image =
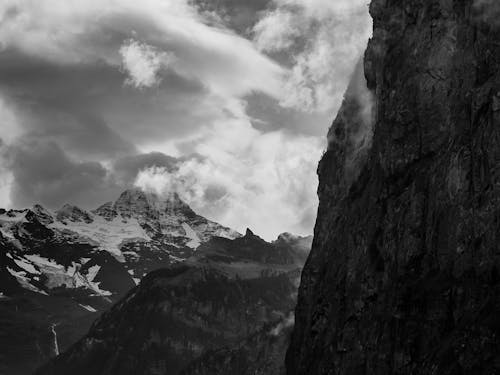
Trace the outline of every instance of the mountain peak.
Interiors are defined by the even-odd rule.
[[[113,202],[107,202],[91,212],[95,214],[102,217],[107,221],[111,221],[118,215],[116,211],[113,206]]]
[[[75,222],[82,221],[89,223],[93,222],[91,215],[86,211],[76,206],[68,204],[66,204],[56,212],[56,216],[57,220],[62,222],[68,220]]]
[[[32,210],[31,210],[36,217],[41,223],[46,224],[50,224],[54,222],[54,220],[50,212],[41,205],[39,204],[35,204],[32,208]]]
[[[152,191],[145,191],[139,188],[132,188],[123,192],[113,205],[113,209],[119,214],[125,217],[139,216],[149,218],[158,218],[164,215],[173,216],[181,214],[191,216],[195,214],[186,202],[181,200],[180,196],[176,192],[172,192],[160,195]]]

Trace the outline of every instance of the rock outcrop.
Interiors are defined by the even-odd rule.
[[[319,165],[319,208],[312,251],[303,272],[296,312],[296,323],[286,361],[288,375],[343,374],[388,374],[499,374],[500,370],[500,45],[500,25],[484,15],[495,2],[464,0],[373,0],[369,9],[374,21],[374,30],[364,58],[364,70],[367,86],[374,95],[373,128],[368,147],[349,135],[354,127],[359,128],[359,115],[363,102],[354,95],[347,95],[343,106],[329,133],[329,148]]]

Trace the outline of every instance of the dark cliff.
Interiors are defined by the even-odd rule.
[[[296,314],[296,323],[287,357],[287,374],[500,374],[500,203],[500,24],[490,17],[497,2],[462,0],[373,0],[369,9],[374,21],[374,32],[364,57],[364,77],[374,97],[373,120],[366,123],[366,98],[351,87],[329,134],[329,148],[319,165],[319,209],[312,252],[303,271]]]

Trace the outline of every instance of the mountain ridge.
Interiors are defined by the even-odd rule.
[[[10,348],[4,354],[0,353],[0,371],[14,375],[27,373],[59,352],[63,352],[85,334],[94,320],[129,293],[145,275],[163,275],[160,270],[186,266],[189,283],[198,283],[202,288],[207,283],[205,275],[212,274],[223,284],[235,293],[238,283],[254,284],[263,278],[279,280],[294,291],[298,283],[300,260],[307,248],[307,240],[297,236],[286,236],[289,240],[282,249],[261,239],[250,231],[244,236],[235,231],[199,216],[175,194],[162,201],[160,196],[135,189],[125,191],[114,202],[106,203],[94,210],[88,211],[69,204],[53,211],[38,205],[22,210],[0,210],[0,320],[1,324],[0,346]],[[277,254],[276,261],[266,264],[266,259],[252,254],[262,254],[264,248]],[[14,335],[18,338],[13,343],[7,339]],[[242,252],[240,248],[244,243],[247,250]],[[175,324],[184,324],[174,319]],[[294,260],[286,263],[282,259]]]

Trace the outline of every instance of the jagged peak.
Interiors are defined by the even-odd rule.
[[[157,216],[164,213],[169,214],[175,214],[179,212],[186,214],[192,214],[193,212],[189,205],[182,200],[178,193],[174,192],[163,194],[158,194],[153,191],[145,191],[139,188],[132,188],[124,191],[115,202],[113,208],[120,214],[124,216],[133,216],[138,215]]]
[[[252,242],[265,243],[270,244],[258,235],[257,235],[249,228],[247,228],[244,236],[242,237],[241,237],[243,241],[248,241]]]
[[[60,209],[56,211],[56,217],[58,221],[62,221],[69,220],[75,222],[79,221],[83,221],[89,223],[94,222],[90,213],[74,205],[68,204],[64,204]]]
[[[54,220],[53,216],[49,210],[48,210],[40,204],[34,204],[31,210],[40,222],[44,224],[49,224],[54,222]]]
[[[112,202],[107,202],[100,206],[96,209],[91,212],[94,214],[100,216],[104,218],[108,221],[114,220],[113,219],[118,215],[114,207],[114,203]]]

